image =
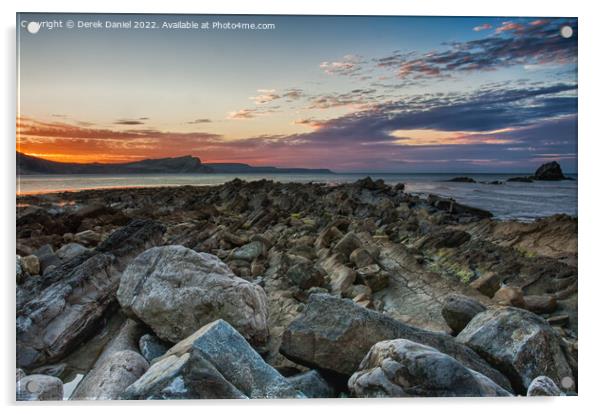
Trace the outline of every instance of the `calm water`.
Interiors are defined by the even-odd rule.
[[[426,194],[430,193],[453,197],[459,202],[491,211],[499,219],[517,219],[527,221],[559,213],[577,216],[577,181],[518,183],[506,183],[502,185],[460,183],[444,182],[449,179],[464,174],[368,174],[374,179],[382,178],[387,184],[405,183],[407,192]],[[17,177],[17,194],[27,194],[102,188],[143,187],[192,185],[216,185],[224,183],[237,177],[248,181],[266,179],[283,182],[316,182],[333,184],[355,181],[368,175],[364,174],[302,174],[298,175],[278,174],[218,174],[196,175],[81,175],[23,176]],[[520,174],[465,174],[479,181],[503,180]]]

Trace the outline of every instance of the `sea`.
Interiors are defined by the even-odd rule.
[[[458,202],[490,211],[497,220],[507,220],[532,221],[539,218],[561,213],[577,217],[577,175],[567,175],[574,180],[552,181],[535,181],[531,183],[513,182],[505,182],[509,177],[526,176],[530,174],[453,174],[433,173],[427,174],[335,173],[333,174],[179,174],[145,175],[35,175],[17,176],[16,190],[18,195],[34,194],[95,189],[173,186],[193,185],[198,186],[219,185],[237,178],[248,181],[265,179],[282,182],[323,183],[332,185],[351,182],[369,176],[373,179],[382,179],[388,184],[405,183],[407,192],[420,195],[435,194],[453,198]],[[479,183],[448,182],[452,177],[468,176],[474,179]],[[504,181],[501,185],[487,184],[493,181]]]

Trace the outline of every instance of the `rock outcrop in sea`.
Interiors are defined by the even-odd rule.
[[[403,185],[390,186],[381,180],[366,178],[353,183],[336,185],[234,180],[219,186],[95,190],[19,197],[17,217],[17,398],[22,400],[79,399],[327,398],[344,397],[556,395],[577,393],[578,326],[577,303],[577,218],[556,215],[530,223],[496,221],[489,212],[437,196],[422,197],[405,192]]]

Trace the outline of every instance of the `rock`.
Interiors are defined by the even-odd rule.
[[[554,382],[553,380],[546,376],[539,376],[534,379],[529,386],[527,392],[527,396],[561,396],[562,392]]]
[[[525,309],[538,314],[549,314],[554,312],[557,308],[557,298],[553,295],[528,295],[524,297],[524,307]]]
[[[44,274],[46,269],[51,265],[56,266],[60,264],[60,259],[55,254],[52,247],[48,244],[42,246],[33,253],[38,258],[39,262],[39,269],[42,274]]]
[[[560,315],[555,315],[546,319],[547,322],[551,325],[556,325],[563,326],[569,323],[570,318],[569,315],[565,314],[558,314]]]
[[[328,258],[322,265],[328,275],[330,282],[330,290],[336,295],[344,295],[351,287],[355,282],[357,275],[352,269],[339,262],[339,257],[335,255]]]
[[[312,287],[321,287],[324,283],[324,276],[323,271],[315,267],[309,260],[308,262],[298,263],[289,268],[286,273],[286,277],[295,285],[304,290],[306,290]]]
[[[344,236],[339,229],[334,226],[330,226],[319,234],[318,238],[316,239],[315,244],[316,248],[320,249],[321,248],[329,248],[332,243],[333,242]]]
[[[493,297],[493,301],[497,304],[503,306],[511,306],[523,308],[525,307],[524,295],[520,288],[507,286],[504,286],[498,290]]]
[[[506,389],[510,390],[510,384],[504,376],[490,366],[471,349],[456,342],[452,336],[419,329],[405,324],[380,313],[357,306],[352,301],[322,294],[315,294],[310,296],[308,303],[301,314],[284,330],[280,352],[290,360],[309,367],[313,367],[347,377],[355,372],[366,354],[375,343],[391,339],[406,339],[433,347],[453,357],[466,366],[487,376]]]
[[[30,275],[38,275],[40,272],[40,263],[38,258],[34,255],[30,255],[21,258],[21,266],[24,271]]]
[[[124,397],[131,398],[149,398],[149,389],[153,398],[163,398],[167,384],[178,384],[169,387],[185,390],[186,398],[237,398],[245,397],[252,398],[302,398],[303,394],[298,391],[277,371],[265,362],[261,357],[231,325],[221,319],[206,325],[173,347],[163,356],[156,360],[146,374],[126,390]],[[207,396],[207,388],[213,396]],[[212,391],[216,386],[211,384],[217,384],[217,391]]]
[[[488,272],[481,276],[477,279],[470,283],[470,286],[485,295],[489,297],[493,297],[500,288],[501,281],[501,277],[497,273],[493,272]]]
[[[100,234],[92,230],[86,230],[75,234],[74,237],[75,242],[80,243],[84,245],[91,246],[95,246],[101,241],[102,237]]]
[[[378,398],[383,397],[469,397],[492,396],[510,396],[511,394],[487,377],[466,367],[455,359],[431,347],[404,339],[398,339],[375,343],[372,347],[359,366],[359,371],[353,374],[347,383],[353,396]]]
[[[187,337],[206,324],[220,318],[230,322],[246,338],[255,346],[264,346],[268,338],[266,294],[261,287],[235,276],[225,264],[217,257],[206,253],[198,253],[182,246],[163,246],[149,249],[137,257],[125,270],[117,293],[118,300],[126,314],[139,319],[151,328],[158,337],[166,341],[175,343]]]
[[[381,269],[377,264],[373,264],[365,267],[363,267],[357,270],[357,274],[361,282],[370,288],[374,293],[384,289],[388,287],[389,283],[389,274]]]
[[[561,180],[565,179],[565,177],[560,166],[556,161],[551,161],[553,162],[546,163],[540,166],[536,171],[534,177],[537,180]]]
[[[56,254],[61,260],[66,261],[71,259],[81,254],[85,253],[89,251],[89,249],[85,247],[78,243],[72,243],[68,243],[64,245],[56,251]]]
[[[362,248],[358,248],[353,251],[350,256],[350,260],[359,268],[365,267],[370,265],[374,263],[374,260],[370,254],[366,249]]]
[[[144,327],[137,322],[131,319],[128,319],[123,322],[115,336],[111,338],[103,348],[99,356],[95,362],[93,367],[97,367],[104,363],[104,360],[108,359],[114,353],[125,351],[139,352],[138,343],[140,338],[144,332]]]
[[[415,242],[414,246],[417,250],[428,249],[453,248],[458,247],[467,242],[471,239],[471,235],[466,232],[460,230],[448,229],[445,229],[434,232],[430,232]]]
[[[88,373],[73,393],[70,399],[75,400],[108,400],[117,399],[129,385],[133,383],[145,373],[149,367],[147,360],[141,355],[132,351],[127,350],[113,353],[98,366]]]
[[[446,322],[455,334],[460,333],[473,317],[477,314],[486,310],[486,307],[476,300],[466,296],[458,294],[452,294],[446,297],[442,309],[442,315]]]
[[[21,368],[17,368],[16,371],[16,382],[19,382],[22,378],[26,376],[26,373]]]
[[[450,182],[471,183],[476,183],[476,182],[473,178],[464,176],[459,176],[461,177],[455,177],[446,181]]]
[[[116,231],[95,250],[78,256],[58,266],[42,278],[31,278],[17,289],[17,357],[18,365],[26,369],[43,365],[60,359],[93,333],[93,329],[106,311],[115,301],[115,295],[123,269],[132,256],[159,242],[164,231],[164,227],[156,222],[143,220],[134,220],[127,226]]]
[[[265,255],[265,247],[263,243],[259,241],[253,241],[249,243],[233,250],[231,254],[231,259],[245,260],[250,262],[259,257]]]
[[[33,374],[23,377],[16,383],[16,397],[17,401],[61,401],[63,398],[63,382],[58,378],[46,375]]]
[[[427,202],[434,207],[452,214],[466,216],[470,216],[476,218],[489,218],[494,217],[492,213],[488,211],[458,203],[452,198],[448,198],[430,194],[427,198]]]
[[[533,181],[534,180],[529,177],[512,177],[507,179],[507,182],[519,182],[528,183],[532,183]]]
[[[358,298],[358,301],[366,300],[370,299],[372,295],[372,291],[371,290],[368,286],[362,285],[352,285],[348,291],[346,295],[346,297],[354,299],[357,302],[354,298]],[[360,298],[357,297],[360,296]]]
[[[169,345],[159,339],[155,336],[151,334],[146,334],[140,337],[139,344],[139,348],[141,353],[149,362],[163,355],[169,349]]]
[[[565,377],[573,378],[573,374],[561,347],[560,339],[552,327],[541,318],[530,312],[516,308],[508,307],[487,310],[476,315],[457,337],[458,342],[468,345],[492,365],[506,375],[510,380],[514,389],[518,392],[525,393],[533,379],[541,375],[545,375],[551,378],[554,382],[559,383]]]
[[[352,252],[357,249],[361,247],[361,241],[354,233],[350,232],[344,235],[342,239],[340,239],[333,249],[335,252],[340,253],[348,260]]]
[[[290,384],[307,397],[310,398],[334,398],[336,395],[334,388],[315,370],[312,370],[302,373],[286,378]]]
[[[18,255],[16,255],[16,282],[17,284],[21,284],[24,280],[26,276],[25,271],[24,273],[23,267],[21,261],[21,257]]]
[[[198,350],[194,349],[189,353],[185,353],[181,356],[171,355],[152,365],[146,373],[124,391],[119,399],[134,400],[156,400],[193,399],[241,399],[247,397],[230,383],[209,363],[204,359]]]

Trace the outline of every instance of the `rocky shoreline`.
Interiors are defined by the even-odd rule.
[[[527,223],[495,221],[489,212],[433,195],[425,198],[406,193],[402,184],[393,186],[367,178],[349,184],[329,185],[234,180],[220,186],[92,190],[17,197],[17,400],[63,399],[63,385],[76,374],[83,376],[70,399],[150,399],[456,396],[571,395],[577,392],[578,319],[577,312],[577,219],[562,214]]]

